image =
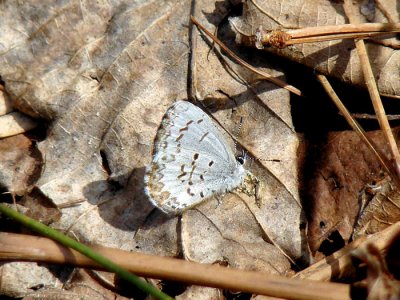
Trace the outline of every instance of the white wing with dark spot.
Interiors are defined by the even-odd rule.
[[[145,179],[145,190],[152,203],[164,212],[176,214],[196,205],[212,195],[224,193],[238,187],[242,182],[246,172],[241,164],[239,164],[225,139],[209,116],[196,106],[186,101],[177,101],[167,111],[158,130],[154,145],[152,164],[147,167]]]

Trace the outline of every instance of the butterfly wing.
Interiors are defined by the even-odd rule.
[[[146,192],[153,204],[165,212],[170,213],[178,213],[201,202],[212,195],[226,192],[240,185],[245,172],[242,165],[238,164],[232,151],[217,127],[213,123],[209,116],[196,106],[186,101],[178,101],[170,107],[164,116],[155,140],[152,163],[147,169],[145,181],[146,187]]]

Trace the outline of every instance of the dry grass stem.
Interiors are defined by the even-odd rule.
[[[385,4],[388,4],[386,3],[382,3],[382,1],[380,0],[375,0],[374,2],[376,6],[382,13],[385,16],[389,23],[396,23],[395,19],[390,12],[386,9]]]
[[[280,48],[284,48],[288,46],[296,44],[320,42],[343,39],[366,38],[381,36],[400,32],[400,23],[368,23],[364,24],[354,24],[334,25],[314,27],[310,27],[285,31],[279,30],[265,30],[261,27],[257,29],[254,39],[254,42],[257,48],[271,47]]]
[[[188,99],[192,100],[193,102],[197,97],[197,81],[196,64],[197,60],[196,53],[195,49],[197,49],[197,37],[198,33],[195,29],[194,23],[191,22],[189,25],[189,36],[190,50],[191,48],[189,59],[189,70],[188,70],[190,78],[189,77],[188,90]],[[192,1],[191,6],[191,15],[195,16],[197,12],[197,1]]]
[[[355,42],[361,65],[364,77],[372,102],[375,112],[378,118],[378,121],[386,139],[387,140],[392,157],[391,156],[392,163],[394,167],[394,171],[397,176],[393,178],[396,183],[398,187],[400,187],[399,183],[400,173],[400,154],[392,131],[387,118],[385,112],[379,93],[369,60],[364,42],[363,40],[356,40]],[[351,1],[347,0],[344,3],[344,8],[347,15],[351,23],[356,23],[357,21],[352,11],[352,5]]]
[[[306,40],[309,38],[311,39],[320,37],[322,39],[318,41],[354,38],[364,38],[374,36],[385,35],[400,32],[400,23],[367,23],[363,24],[354,24],[334,25],[328,26],[310,27],[306,28],[287,31],[294,41],[288,43],[298,43],[298,40],[302,39]]]
[[[352,113],[351,116],[356,119],[364,119],[373,120],[377,120],[377,119],[376,115],[369,114],[363,113]],[[400,120],[400,114],[389,114],[391,115],[387,115],[387,117],[389,121],[394,120]]]
[[[395,95],[383,93],[381,93],[380,92],[381,96],[389,98],[395,100],[400,100],[400,95]]]
[[[94,248],[96,251],[139,276],[185,282],[185,283],[259,294],[290,299],[350,299],[350,285],[335,283],[319,282],[295,279],[259,272],[244,271],[215,265],[195,263],[183,260],[124,251],[99,246]],[[98,265],[76,251],[64,247],[49,239],[40,237],[19,234],[5,233],[0,233],[0,260],[13,260],[30,261],[72,265],[81,267],[101,269]]]

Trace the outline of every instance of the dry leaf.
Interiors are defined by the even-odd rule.
[[[354,132],[345,131],[336,133],[329,133],[325,145],[321,150],[321,145],[315,145],[316,154],[309,152],[309,157],[313,170],[310,181],[306,185],[306,192],[310,199],[309,212],[310,219],[309,228],[309,240],[312,251],[319,251],[327,255],[340,248],[348,242],[352,234],[362,204],[360,192],[367,186],[382,179],[383,175],[383,170],[373,154]],[[387,151],[385,142],[380,131],[367,133],[379,148]],[[314,154],[321,155],[315,158]]]
[[[38,290],[46,286],[52,286],[57,289],[61,290],[63,284],[62,279],[63,272],[65,273],[65,268],[53,267],[50,268],[40,267],[35,263],[31,262],[14,262],[2,264],[0,274],[1,290],[1,294],[16,298],[25,296]]]
[[[304,28],[328,25],[340,25],[348,23],[343,9],[342,2],[325,0],[316,2],[311,1],[307,2],[301,1],[287,2],[259,0],[245,1],[243,16],[230,19],[237,29],[249,36],[253,34],[260,25],[264,30]],[[359,59],[353,40],[338,40],[323,42],[302,44],[283,49],[265,48],[268,50],[317,70],[322,74],[332,76],[352,85],[365,86]],[[398,50],[371,42],[367,42],[367,48],[380,93],[399,96],[400,92],[398,65],[400,59]],[[391,0],[384,3],[386,10],[395,22],[399,22],[398,6],[397,1]],[[385,23],[389,22],[380,9],[377,9],[372,22]],[[359,11],[358,17],[361,23],[368,21]]]
[[[13,105],[26,113],[51,120],[52,124],[47,138],[38,146],[45,159],[45,168],[37,184],[41,192],[58,205],[78,200],[87,200],[80,205],[64,209],[60,221],[52,225],[58,229],[73,233],[80,241],[92,242],[129,250],[138,250],[173,256],[177,255],[176,232],[176,220],[167,220],[160,213],[158,218],[147,217],[153,208],[144,196],[143,189],[144,166],[149,162],[153,139],[164,110],[178,97],[185,98],[187,57],[189,52],[187,40],[189,1],[126,2],[112,3],[101,2],[84,5],[78,2],[41,4],[33,2],[16,5],[1,3],[1,24],[4,32],[0,38],[2,65],[1,76],[14,100],[19,99]],[[140,227],[142,232],[153,232],[152,236],[139,234],[134,238]],[[34,281],[34,275],[20,273],[21,277],[28,276]],[[172,235],[173,244],[161,241],[169,241],[167,234]],[[110,175],[104,167],[109,166]],[[35,277],[40,284],[41,277]]]
[[[178,300],[195,299],[204,300],[211,299],[220,300],[227,299],[221,294],[223,293],[219,290],[214,288],[208,288],[196,286],[193,287],[177,297],[175,298]]]
[[[53,204],[51,200],[44,196],[35,186],[32,190],[19,201],[19,204],[29,209],[25,214],[26,215],[34,219],[39,221],[44,224],[48,225],[58,221],[61,216],[61,211]]]
[[[1,185],[9,191],[18,195],[23,195],[30,189],[33,183],[37,180],[40,175],[41,164],[42,162],[41,154],[37,150],[30,139],[22,134],[8,138],[0,139],[0,179]]]
[[[382,180],[371,185],[367,185],[365,189],[361,192],[360,199],[362,196],[360,211],[358,215],[356,227],[355,225],[352,238],[355,239],[362,235],[367,235],[379,232],[398,221],[400,218],[400,196],[398,191],[394,187],[388,176]]]
[[[38,189],[58,206],[72,202],[85,200],[78,206],[63,208],[60,220],[52,224],[56,228],[76,236],[79,240],[123,249],[172,256],[184,255],[187,259],[211,263],[223,260],[233,267],[282,274],[290,272],[289,258],[307,263],[309,256],[305,233],[305,220],[298,191],[297,171],[297,149],[299,142],[291,121],[289,93],[255,77],[232,64],[231,68],[238,73],[232,77],[214,52],[209,53],[210,47],[199,36],[196,50],[196,95],[205,110],[209,111],[225,131],[235,136],[242,117],[243,125],[238,137],[240,147],[248,151],[250,158],[246,166],[260,179],[259,200],[240,194],[227,194],[221,203],[214,198],[179,217],[170,218],[152,207],[142,190],[145,166],[150,162],[152,143],[164,112],[177,99],[187,99],[187,69],[190,50],[188,42],[188,21],[191,1],[171,1],[147,1],[108,3],[52,3],[47,6],[33,2],[16,5],[8,3],[0,3],[1,16],[0,21],[4,33],[0,38],[0,53],[3,63],[0,74],[19,109],[31,115],[49,119],[51,126],[47,138],[38,145],[45,160],[45,166],[37,185]],[[201,22],[210,27],[223,19],[220,11],[214,12],[214,1],[198,1],[202,13]],[[268,65],[263,59],[256,58],[252,63]],[[275,76],[282,76],[281,72],[269,70]],[[187,289],[187,293],[194,293],[194,289]]]
[[[223,58],[222,62],[213,53],[208,54],[209,46],[204,43],[202,39],[198,39],[196,51],[196,80],[194,86],[197,98],[204,99],[202,104],[218,121],[225,129],[235,136],[241,124],[241,128],[238,138],[239,143],[252,156],[246,166],[261,180],[260,191],[260,198],[258,202],[253,199],[247,200],[245,196],[240,196],[255,219],[255,226],[260,226],[270,240],[277,245],[287,254],[293,258],[308,261],[306,240],[301,230],[305,225],[305,219],[303,215],[298,193],[297,168],[297,149],[299,142],[290,118],[290,110],[289,93],[265,81],[260,82],[256,76],[231,63],[228,58]],[[213,27],[207,20],[211,20],[213,24],[218,24],[220,20],[213,14],[214,8],[201,5],[205,18],[201,16],[196,17],[213,32]],[[276,70],[267,68],[269,62],[261,58],[255,57],[246,57],[252,64],[264,66],[264,70],[278,77],[283,75]],[[235,45],[229,27],[225,26],[218,31],[230,48],[235,49]],[[215,204],[202,213],[210,217]],[[226,109],[220,110],[220,105]],[[241,218],[245,220],[245,213]]]

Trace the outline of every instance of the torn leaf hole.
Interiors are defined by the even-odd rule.
[[[326,256],[328,256],[337,251],[345,246],[345,242],[339,231],[335,230],[322,242],[318,250],[318,251],[322,253]]]

